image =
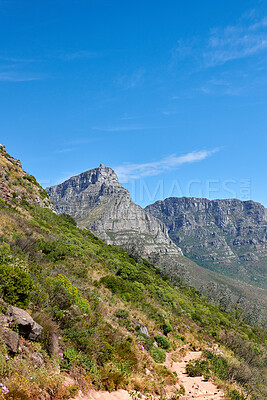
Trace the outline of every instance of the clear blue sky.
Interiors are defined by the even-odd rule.
[[[170,195],[185,195],[215,198],[236,197],[255,200],[267,205],[266,171],[267,143],[267,1],[233,1],[131,0],[76,0],[0,0],[0,143],[6,144],[9,153],[22,160],[24,168],[46,186],[58,183],[73,175],[98,166],[100,162],[115,169],[137,203],[142,205]]]

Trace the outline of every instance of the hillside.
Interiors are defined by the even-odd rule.
[[[222,398],[237,400],[266,398],[266,381],[264,375],[266,359],[266,336],[262,328],[246,325],[237,312],[232,315],[222,311],[194,289],[181,284],[173,286],[166,275],[144,259],[135,260],[123,249],[109,245],[85,229],[78,228],[73,218],[67,214],[57,215],[51,208],[51,204],[46,197],[41,205],[38,193],[43,193],[34,178],[24,180],[23,176],[28,176],[13,158],[3,149],[0,154],[0,167],[4,173],[4,191],[1,190],[0,209],[1,235],[0,250],[1,330],[0,374],[1,380],[0,398],[17,400],[82,398],[81,390],[88,399],[97,398],[97,390],[116,391],[116,399],[123,388],[135,399],[142,393],[145,399],[153,398],[191,399],[199,397],[189,390],[183,374],[187,374],[190,379],[198,378],[201,385],[208,380],[212,388],[216,387],[216,398],[213,393],[199,394],[203,399]],[[10,305],[26,310],[35,321],[30,336],[23,328],[24,323],[18,322]],[[12,347],[8,339],[17,340],[18,348]],[[25,183],[29,185],[25,194]],[[11,195],[16,188],[16,196]]]
[[[231,276],[225,277],[220,270],[209,270],[203,267],[198,259],[194,260],[190,255],[187,257],[183,255],[180,249],[170,238],[168,234],[168,226],[162,218],[162,214],[154,216],[152,207],[144,210],[133,202],[128,191],[120,184],[114,171],[110,168],[100,165],[100,167],[79,174],[58,185],[53,186],[47,189],[50,198],[53,203],[58,214],[66,213],[74,217],[79,227],[88,229],[100,238],[105,240],[108,244],[119,245],[126,249],[136,260],[141,255],[154,265],[158,267],[171,278],[174,284],[181,281],[187,285],[191,285],[222,307],[226,311],[233,311],[238,307],[243,318],[251,324],[260,324],[264,325],[267,321],[266,309],[267,305],[267,292],[261,288],[252,287],[249,283],[241,282],[235,278],[239,275],[235,272]],[[197,237],[194,249],[205,248],[206,239],[204,235]],[[220,247],[222,257],[226,258],[229,251],[228,247]],[[188,241],[193,241],[197,231],[195,224],[192,231]],[[211,249],[207,248],[207,252],[203,250],[205,257],[209,257]],[[204,220],[201,225],[206,229]],[[174,234],[173,239],[177,243],[177,239]]]
[[[220,200],[212,200],[196,198],[184,198],[168,198],[148,206],[146,210],[154,216],[158,218],[167,226],[170,237],[177,245],[181,247],[185,255],[200,265],[224,275],[235,278],[260,287],[267,288],[267,212],[263,205],[250,201],[241,201],[236,199]]]

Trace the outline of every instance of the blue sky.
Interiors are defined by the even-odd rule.
[[[135,201],[143,206],[158,199],[170,196],[190,196],[216,198],[237,197],[244,200],[251,199],[267,205],[266,171],[267,113],[267,1],[186,1],[170,0],[160,1],[90,0],[84,1],[64,0],[0,0],[0,143],[6,144],[9,153],[22,160],[23,167],[45,186],[61,182],[71,176],[98,166],[100,162],[115,169],[124,185],[129,189]]]

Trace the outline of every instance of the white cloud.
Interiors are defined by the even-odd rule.
[[[239,24],[225,27],[224,29],[214,29],[211,33],[205,50],[203,54],[204,65],[208,67],[211,66],[222,65],[229,61],[240,59],[257,54],[262,51],[267,49],[267,19],[266,17],[260,20],[247,23],[243,21]]]
[[[184,164],[187,164],[203,160],[219,150],[218,148],[211,150],[205,150],[195,151],[188,153],[184,155],[178,156],[174,154],[164,158],[158,161],[146,163],[136,164],[127,164],[114,167],[114,169],[117,174],[119,179],[122,183],[126,183],[132,179],[138,179],[147,176],[153,176],[158,175],[166,171],[172,170],[177,168]]]
[[[117,125],[119,126],[114,125],[116,126],[98,127],[92,127],[92,130],[107,132],[119,132],[138,131],[142,130],[159,129],[163,127],[161,126],[155,126],[137,125],[127,125],[123,126]]]
[[[21,82],[34,81],[39,80],[44,78],[40,75],[35,74],[35,75],[28,74],[16,72],[0,72],[0,81],[11,82]]]
[[[210,33],[205,39],[191,38],[183,41],[179,39],[175,48],[172,53],[172,59],[171,64],[176,64],[183,59],[190,58],[191,65],[197,63],[197,67],[207,68],[222,65],[228,62],[259,54],[267,49],[267,16],[257,20],[254,13],[248,13],[240,19],[236,25],[231,25],[224,27],[213,28]]]

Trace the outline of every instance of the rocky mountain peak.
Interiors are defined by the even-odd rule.
[[[110,168],[100,164],[100,167],[89,170],[71,178],[59,185],[53,186],[47,189],[50,198],[54,203],[58,213],[67,213],[73,216],[80,227],[89,229],[100,238],[104,239],[110,244],[123,245],[128,244],[134,240],[142,244],[143,249],[142,254],[149,254],[154,252],[163,253],[171,253],[180,254],[181,250],[172,242],[168,235],[167,230],[163,223],[150,215],[139,206],[132,201],[128,190],[122,187],[115,172]]]

